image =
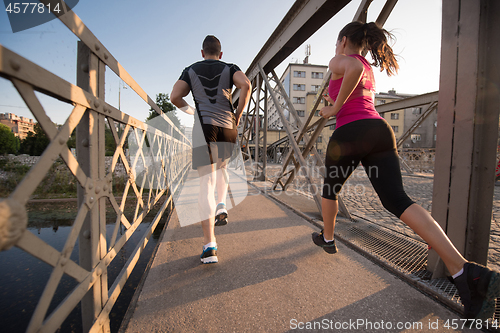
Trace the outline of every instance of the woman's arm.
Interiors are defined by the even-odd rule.
[[[334,103],[330,106],[323,107],[320,112],[321,116],[327,119],[336,115],[349,97],[359,82],[362,76],[364,68],[363,64],[355,58],[343,55],[336,55],[330,62],[329,66],[332,73],[332,76],[343,77],[343,80],[337,98]]]

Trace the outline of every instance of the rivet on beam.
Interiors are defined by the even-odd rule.
[[[86,63],[85,63],[81,65],[81,70],[85,73],[89,73],[89,65]]]
[[[100,50],[100,47],[96,42],[95,46],[95,50],[98,51]]]
[[[67,264],[68,260],[68,258],[64,257],[62,258],[61,258],[60,262],[61,266],[65,266]]]
[[[20,69],[20,64],[14,60],[11,60],[10,63],[11,68],[15,71],[19,71]]]

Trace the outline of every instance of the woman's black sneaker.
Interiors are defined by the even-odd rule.
[[[481,265],[472,262],[464,264],[464,270],[461,275],[454,279],[454,284],[456,285],[461,301],[464,306],[464,316],[468,319],[476,319],[487,320],[493,316],[495,309],[495,299],[500,297],[500,274]]]
[[[338,253],[337,252],[337,248],[335,244],[335,240],[333,240],[329,242],[325,242],[323,235],[323,231],[322,229],[320,233],[314,232],[312,234],[312,239],[314,243],[318,246],[322,247],[324,251],[330,254]]]

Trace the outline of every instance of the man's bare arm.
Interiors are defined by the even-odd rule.
[[[233,76],[233,80],[234,84],[240,91],[238,106],[236,112],[236,125],[238,126],[240,119],[245,108],[249,101],[251,94],[252,87],[250,81],[242,71],[237,71]]]
[[[182,111],[194,116],[194,110],[183,98],[188,95],[190,91],[189,85],[184,80],[179,80],[175,83],[170,96],[171,102]]]

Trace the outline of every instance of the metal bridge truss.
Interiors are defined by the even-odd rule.
[[[323,92],[328,86],[331,73],[328,71],[316,95],[307,120],[303,124],[274,69],[290,53],[339,11],[344,6],[351,1],[297,1],[287,14],[261,51],[255,59],[247,72],[247,76],[253,80],[253,85],[256,92],[258,103],[253,102],[254,108],[246,113],[251,116],[250,122],[244,122],[243,135],[245,142],[246,157],[250,157],[248,139],[253,130],[255,146],[255,156],[256,174],[258,179],[264,180],[266,176],[265,171],[267,163],[268,148],[266,140],[267,136],[267,93],[272,101],[278,112],[287,135],[286,139],[282,139],[283,144],[287,139],[289,147],[286,157],[282,160],[282,168],[273,185],[274,190],[279,185],[284,191],[300,171],[304,175],[308,183],[308,187],[321,214],[321,198],[319,190],[312,180],[312,171],[306,161],[310,153],[314,156],[315,164],[324,173],[324,161],[319,155],[314,145],[327,123],[327,119],[321,119],[311,124],[314,113],[321,101]],[[383,25],[398,0],[388,0],[378,16],[377,23]],[[366,22],[367,11],[372,0],[362,0],[353,20]],[[339,202],[340,213],[347,218],[351,218],[349,211],[340,197]],[[276,150],[282,142],[271,144],[272,155],[276,155]],[[264,109],[260,105],[260,89],[264,89]],[[315,18],[321,13],[322,22],[317,19],[313,27],[309,20]],[[287,118],[286,113],[292,116],[295,122],[291,123]],[[263,110],[263,127],[260,120],[260,110]],[[299,142],[304,142],[305,146],[301,151]],[[290,39],[283,41],[283,35]],[[260,131],[264,132],[262,138]],[[262,146],[263,153],[260,152]]]
[[[184,136],[171,124],[170,133],[165,134],[121,112],[104,101],[104,67],[109,67],[155,110],[162,113],[155,104],[73,12],[69,12],[59,18],[83,43],[79,50],[78,87],[70,84],[0,45],[0,75],[12,82],[51,141],[41,158],[7,199],[0,201],[0,229],[5,230],[0,241],[0,251],[15,245],[52,266],[53,270],[27,331],[55,331],[78,302],[82,302],[83,331],[108,332],[110,311],[155,226],[172,200],[172,194],[189,165],[190,146]],[[499,72],[495,57],[500,47],[496,36],[500,23],[497,19],[500,7],[495,0],[444,0],[443,5],[443,38],[438,122],[433,215],[465,258],[485,264],[490,230],[494,171],[498,129],[498,92]],[[243,131],[242,144],[246,156],[250,157],[249,142],[254,134],[256,163],[263,166],[260,177],[265,179],[267,115],[267,102],[270,97],[277,107],[286,130],[290,148],[279,178],[274,184],[286,189],[287,181],[302,169],[310,182],[305,156],[311,152],[321,129],[328,125],[326,119],[310,125],[311,119],[293,128],[284,115],[285,108],[295,118],[296,113],[282,91],[274,69],[326,22],[352,0],[297,0],[253,61],[246,73],[254,85],[252,102],[253,110],[249,107]],[[57,157],[61,157],[79,184],[79,211],[63,250],[59,252],[26,229],[27,217],[25,206],[30,196]],[[147,197],[143,197],[147,176],[137,186],[132,171],[141,159],[146,166],[147,153],[139,153],[129,165],[122,146],[130,132],[142,148],[147,133],[153,136],[152,142],[160,147],[156,156],[162,167],[146,170],[154,175],[150,180],[166,177],[171,188],[150,190]],[[115,282],[108,287],[107,267],[136,229],[152,206],[165,194],[167,199]],[[130,188],[138,201],[133,220],[129,221],[122,213],[128,199],[125,193],[121,200],[113,197],[110,185],[117,163],[123,163],[128,175],[127,193]],[[35,95],[35,90],[75,106],[72,113],[59,130],[52,124]],[[52,313],[46,313],[63,274],[71,276],[79,283]],[[113,134],[116,145],[111,169],[105,170],[103,139],[106,121]],[[118,216],[110,243],[105,242],[105,203],[109,203]],[[366,12],[372,0],[362,0],[354,19],[366,22]],[[66,144],[75,127],[77,132],[77,158],[73,157]],[[442,268],[431,249],[428,259],[428,269],[439,275]],[[388,0],[377,20],[382,25],[397,1]],[[77,264],[69,258],[78,238],[80,246],[80,260]],[[397,106],[401,101],[377,107],[379,111],[404,108]],[[316,104],[327,84],[326,78],[316,97]],[[117,231],[121,225],[128,230],[119,239]],[[264,119],[263,136],[259,125],[261,111]],[[304,150],[299,149],[298,143],[302,137],[306,143]],[[322,203],[314,196],[319,210]],[[286,168],[292,163],[292,173]],[[263,154],[259,152],[262,140]],[[237,91],[233,100],[237,101]]]
[[[423,105],[427,109],[403,137],[408,137],[429,114],[436,109],[439,101],[436,157],[434,177],[433,215],[458,249],[466,258],[486,265],[490,231],[498,130],[500,72],[495,64],[492,48],[500,49],[498,38],[493,32],[499,29],[500,22],[496,18],[500,11],[498,2],[490,0],[443,0],[443,29],[442,33],[440,91],[377,106],[380,113]],[[315,186],[312,182],[305,158],[311,152],[317,158],[312,145],[324,127],[334,124],[335,120],[319,120],[311,124],[313,111],[328,83],[329,72],[317,93],[314,106],[309,112],[309,118],[303,123],[296,120],[293,127],[285,115],[285,111],[297,120],[297,115],[274,72],[275,68],[350,1],[318,0],[297,0],[253,61],[246,73],[254,84],[255,92],[259,92],[262,84],[269,98],[256,98],[258,106],[248,112],[254,114],[254,120],[263,117],[263,126],[256,126],[252,121],[245,123],[244,132],[255,137],[255,163],[263,168],[257,174],[257,178],[264,181],[267,155],[275,156],[279,146],[288,144],[288,154],[284,158],[281,171],[272,188],[281,187],[284,191],[299,171],[303,172],[319,210],[321,213],[321,202]],[[267,152],[267,99],[274,102],[288,137],[270,145],[271,151]],[[428,269],[437,276],[445,274],[443,267],[434,251],[430,249]],[[387,0],[376,21],[382,27],[397,1]],[[372,0],[361,0],[353,20],[366,22],[366,13]],[[345,216],[350,217],[347,207],[340,205],[340,212]],[[305,146],[302,150],[298,145],[303,138]],[[238,95],[237,91],[233,97],[236,102]],[[265,107],[260,106],[262,100]],[[258,153],[262,149],[265,153]]]
[[[30,321],[27,332],[54,332],[80,301],[82,304],[83,328],[85,332],[109,332],[109,314],[155,228],[168,207],[172,208],[172,198],[190,165],[191,144],[166,116],[168,130],[164,133],[120,111],[104,101],[104,72],[106,65],[135,91],[150,106],[160,114],[160,109],[71,10],[59,18],[81,41],[78,46],[77,86],[71,84],[0,45],[0,76],[11,81],[30,110],[50,139],[50,143],[39,160],[7,199],[0,201],[0,229],[4,231],[0,236],[0,251],[16,246],[53,267],[52,272]],[[78,212],[62,251],[58,251],[27,230],[27,214],[25,206],[33,193],[58,157],[62,159],[78,183]],[[161,199],[165,199],[154,219],[112,285],[108,281],[107,268],[136,230],[151,209]],[[74,108],[62,127],[57,128],[50,120],[36,95],[35,91],[72,105]],[[76,280],[77,285],[50,314],[48,310],[61,279],[65,274]],[[114,198],[112,187],[114,174],[118,163],[122,163],[127,173],[125,189],[121,198]],[[104,141],[105,125],[111,130],[116,146],[110,168],[106,171]],[[111,206],[117,217],[112,235],[106,238],[106,205]],[[128,160],[124,148],[128,136],[134,136],[139,152]],[[75,129],[77,136],[77,158],[71,153],[66,143]],[[124,216],[124,209],[133,199],[137,202],[132,220]],[[79,246],[79,263],[69,259],[78,239]],[[135,174],[134,170],[139,164],[146,166],[142,175]],[[154,149],[146,149],[146,136]],[[126,230],[120,237],[118,232],[122,227]],[[136,176],[143,176],[138,182]],[[130,191],[133,198],[127,198]],[[159,182],[167,185],[158,186]]]

